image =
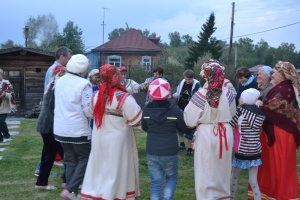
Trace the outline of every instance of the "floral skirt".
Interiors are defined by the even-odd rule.
[[[251,160],[242,160],[234,157],[232,163],[232,167],[237,168],[244,169],[248,169],[260,166],[261,164],[262,166],[262,162],[261,159]]]

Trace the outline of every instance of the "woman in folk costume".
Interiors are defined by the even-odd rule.
[[[100,68],[100,78],[102,81],[99,91],[95,93],[92,102],[92,107],[94,111],[94,127],[92,133],[92,148],[85,175],[81,193],[82,200],[99,199],[113,200],[116,199],[123,199],[130,200],[139,195],[139,186],[137,148],[132,126],[140,125],[142,113],[141,109],[134,99],[121,84],[121,75],[117,67],[107,64]]]
[[[261,191],[262,199],[291,200],[299,199],[299,190],[297,168],[297,148],[300,143],[300,112],[299,108],[300,102],[299,94],[300,88],[298,77],[298,74],[293,64],[279,61],[272,70],[271,82],[274,86],[265,97],[264,102],[258,101],[257,104],[262,111],[267,116],[263,124],[261,137],[262,151],[261,158],[263,163],[258,170],[258,183]],[[252,191],[248,193],[251,200],[253,197]]]
[[[224,74],[224,67],[217,62],[212,62],[208,61],[202,65],[202,70],[200,74],[207,80],[207,84],[195,93],[186,107],[184,111],[184,119],[188,127],[197,127],[195,134],[195,152],[194,159],[195,181],[195,186],[196,198],[200,200],[226,199],[230,199],[230,185],[231,163],[233,140],[233,132],[229,123],[234,115],[236,110],[236,107],[232,91],[223,85],[225,77]]]
[[[225,78],[223,83],[223,87],[226,87],[231,90],[234,96],[235,98],[237,94],[237,92],[233,85],[230,81],[231,80],[229,80]],[[204,70],[205,67],[211,63],[216,63],[221,66],[222,66],[225,73],[225,68],[218,60],[212,59],[207,60],[203,65],[202,64],[201,70]],[[202,87],[207,87],[208,82],[207,81],[206,79],[205,85]],[[204,76],[203,78],[205,79]]]
[[[118,69],[120,70],[122,77],[121,83],[125,88],[131,95],[139,92],[141,87],[138,83],[131,79],[126,79],[126,75],[127,71],[126,67],[122,66],[121,65]]]

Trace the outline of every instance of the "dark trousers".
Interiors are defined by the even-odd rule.
[[[61,143],[56,141],[53,133],[49,133],[51,134],[41,134],[41,135],[43,139],[43,144],[44,142],[41,159],[41,164],[40,169],[39,176],[35,185],[44,186],[48,185],[48,180],[53,164],[53,163],[55,160],[56,153],[59,152],[60,156],[63,157],[64,153]]]
[[[4,137],[6,139],[10,138],[10,136],[8,128],[6,122],[7,114],[0,114],[0,141],[3,141]]]
[[[78,193],[78,189],[80,185],[81,184],[82,184],[85,173],[86,168],[88,161],[91,148],[91,143],[76,144],[70,143],[61,143],[63,147],[65,153],[64,162],[66,165],[66,189],[73,192]]]

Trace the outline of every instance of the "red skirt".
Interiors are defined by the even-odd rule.
[[[261,136],[262,152],[261,157],[262,161],[262,165],[258,169],[258,183],[260,188],[262,199],[290,200],[299,198],[299,191],[297,169],[297,150],[295,141],[294,137],[291,133],[287,132],[276,126],[274,126],[274,130],[276,141],[271,147],[267,145],[267,137],[263,129]],[[253,195],[250,186],[248,186],[249,191],[248,196],[249,199],[253,199]]]

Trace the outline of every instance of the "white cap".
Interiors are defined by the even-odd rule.
[[[244,90],[241,94],[241,98],[245,104],[251,105],[255,105],[255,104],[258,99],[260,95],[260,92],[257,90],[253,88],[251,88]]]
[[[73,55],[67,64],[67,71],[78,74],[87,71],[88,68],[90,64],[88,59],[85,55],[81,54],[75,54],[77,55]]]

